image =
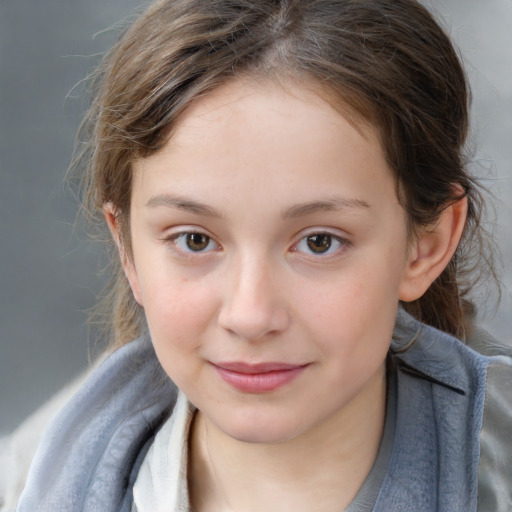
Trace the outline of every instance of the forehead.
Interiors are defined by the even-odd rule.
[[[299,117],[308,116],[311,121],[327,124],[349,123],[363,138],[378,138],[378,132],[369,121],[371,117],[369,109],[361,107],[365,112],[360,112],[347,101],[343,99],[344,94],[330,87],[324,86],[315,79],[307,78],[301,81],[293,76],[277,78],[254,76],[250,75],[245,77],[231,80],[193,100],[176,121],[169,132],[169,143],[177,142],[187,131],[205,124],[224,122],[224,127],[241,121],[247,124],[247,128],[273,116],[280,116],[283,120],[297,121]],[[300,129],[300,122],[295,124]]]
[[[147,158],[137,161],[134,166],[134,196],[153,194],[157,188],[164,187],[179,195],[192,189],[194,194],[230,196],[233,203],[234,195],[253,194],[260,190],[265,192],[267,198],[306,201],[311,195],[330,196],[335,188],[347,194],[379,192],[393,189],[389,187],[392,176],[383,154],[377,130],[367,124],[355,124],[354,119],[342,115],[343,107],[335,109],[313,85],[262,83],[246,80],[237,80],[227,84],[194,101],[184,112],[173,127],[168,141],[163,149]]]

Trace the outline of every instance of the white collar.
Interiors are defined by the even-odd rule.
[[[192,419],[196,410],[183,393],[180,391],[172,414],[156,435],[152,444],[143,461],[133,488],[134,508],[138,512],[167,512],[171,510],[179,512],[189,512],[190,508],[187,480],[188,444],[189,431]]]

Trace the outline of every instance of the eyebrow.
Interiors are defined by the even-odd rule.
[[[177,209],[193,213],[197,215],[218,218],[223,216],[211,206],[198,202],[182,196],[166,194],[161,194],[156,196],[151,197],[146,204],[147,207],[154,208],[163,206]]]
[[[313,214],[318,212],[327,211],[337,211],[349,209],[357,209],[368,208],[371,206],[366,202],[359,199],[338,196],[323,200],[319,200],[307,202],[295,205],[289,208],[282,213],[283,219],[290,219]],[[211,206],[199,202],[182,196],[169,194],[160,194],[150,198],[146,204],[147,207],[154,208],[162,206],[181,210],[193,213],[197,215],[218,218],[222,217],[221,213]]]
[[[282,216],[286,219],[309,215],[319,212],[328,211],[337,211],[349,209],[357,209],[370,208],[370,205],[366,202],[359,199],[338,196],[323,200],[313,201],[295,205],[285,211]]]

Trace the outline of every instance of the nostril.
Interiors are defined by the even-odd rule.
[[[277,334],[285,330],[289,323],[289,318],[287,313],[284,308],[272,307],[262,311],[258,311],[253,308],[241,309],[243,308],[230,309],[226,309],[219,315],[219,325],[232,335],[247,340],[257,341],[269,336]]]

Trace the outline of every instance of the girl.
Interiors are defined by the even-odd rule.
[[[84,170],[85,210],[103,215],[119,253],[115,287],[110,297],[114,351],[69,403],[42,439],[17,510],[21,511],[340,511],[504,511],[512,509],[510,427],[512,360],[504,356],[484,357],[460,343],[472,332],[467,272],[479,256],[485,260],[480,223],[481,201],[477,185],[465,170],[462,152],[467,130],[468,93],[463,71],[451,43],[427,11],[413,0],[158,0],[135,22],[105,59],[98,72],[93,103],[84,128],[89,141],[79,160]]]

